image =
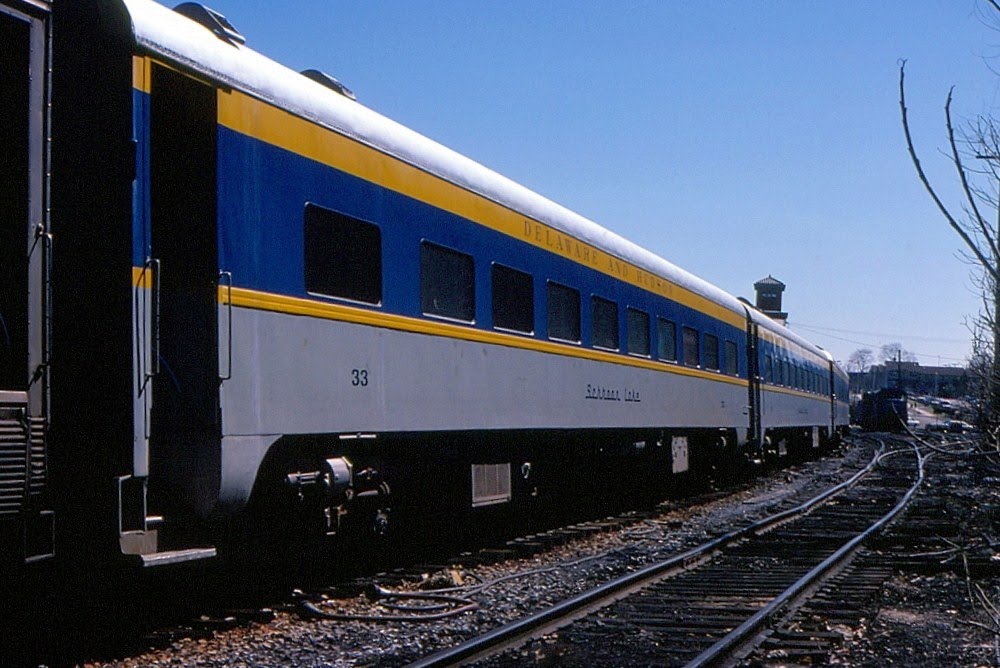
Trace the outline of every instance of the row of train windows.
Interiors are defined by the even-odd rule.
[[[306,289],[309,293],[378,306],[382,298],[381,230],[377,225],[308,203],[305,208],[304,224]],[[475,320],[475,295],[474,262],[472,256],[423,240],[420,249],[420,291],[421,313],[469,324]],[[656,358],[723,372],[738,376],[738,352],[735,342],[726,340],[721,351],[719,337],[685,326],[681,328],[679,360],[677,326],[673,321],[656,316]],[[491,268],[493,326],[500,330],[534,335],[534,283],[531,274],[494,262]],[[579,290],[553,281],[547,281],[547,334],[550,339],[577,344],[581,342],[581,299]],[[595,295],[591,297],[592,346],[614,352],[621,349],[619,337],[619,305],[615,302]],[[638,309],[626,307],[626,353],[652,358],[650,314]]]
[[[764,381],[770,383],[789,387],[809,392],[829,394],[829,380],[824,373],[797,365],[786,359],[775,358],[768,354],[764,359],[764,364],[762,372]]]

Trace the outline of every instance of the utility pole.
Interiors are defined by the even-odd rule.
[[[897,371],[896,388],[901,391],[903,388],[901,369],[901,349],[897,351]]]

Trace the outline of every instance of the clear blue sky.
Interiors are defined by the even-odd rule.
[[[785,0],[606,2],[571,0],[483,2],[472,0],[345,2],[329,0],[206,0],[244,32],[249,46],[295,69],[317,68],[332,74],[355,91],[360,102],[594,220],[734,294],[752,297],[752,282],[770,273],[787,284],[784,306],[794,329],[845,360],[854,349],[898,341],[926,364],[960,364],[970,351],[966,320],[980,308],[967,265],[957,256],[961,246],[920,186],[905,150],[897,98],[898,59],[907,57],[908,104],[916,140],[926,167],[952,203],[960,204],[947,159],[942,109],[949,86],[956,85],[954,111],[965,120],[1000,108],[1000,68],[1000,34],[984,22],[989,7],[982,0],[834,1]]]

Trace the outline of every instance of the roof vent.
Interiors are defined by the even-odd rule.
[[[175,7],[174,11],[200,24],[213,32],[217,37],[232,44],[244,45],[246,41],[245,37],[221,14],[203,5],[193,2],[185,2]]]
[[[356,94],[336,79],[328,74],[319,70],[313,69],[308,69],[301,72],[302,75],[352,100],[356,100]]]

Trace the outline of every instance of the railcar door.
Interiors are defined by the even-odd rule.
[[[204,489],[218,483],[217,454],[220,430],[219,414],[217,184],[217,101],[215,88],[164,66],[152,66],[150,114],[150,258],[155,284],[155,312],[151,344],[154,369],[150,415],[149,487],[151,511],[165,514],[168,528],[181,499],[186,511],[209,495]]]
[[[828,363],[828,391],[830,406],[830,425],[829,436],[832,440],[836,433],[837,406],[836,405],[836,387],[835,383],[836,377],[834,370],[834,363],[832,359]]]
[[[46,483],[46,442],[48,370],[47,264],[50,253],[46,199],[48,12],[46,5],[8,0],[0,4],[0,193],[0,553],[30,559],[51,554],[51,528],[36,541],[41,497]],[[44,520],[51,522],[51,513],[45,513]]]
[[[748,398],[747,411],[749,419],[748,432],[748,439],[751,449],[750,455],[756,460],[761,457],[763,439],[761,382],[759,328],[758,324],[753,321],[753,317],[750,311],[744,307],[747,319],[747,361],[748,383]]]

